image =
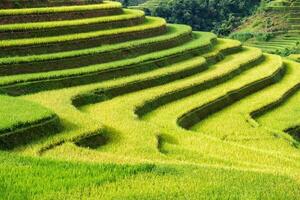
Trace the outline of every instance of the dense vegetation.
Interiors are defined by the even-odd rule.
[[[152,11],[152,14],[165,18],[168,22],[175,23],[183,23],[192,26],[195,30],[212,31],[218,34],[223,35],[227,35],[232,32],[233,29],[240,25],[245,17],[250,15],[260,3],[260,0],[221,0],[223,1],[215,0],[173,0],[171,1],[160,1],[161,3]]]
[[[300,195],[300,112],[299,108],[300,92],[300,64],[277,55],[263,53],[259,48],[244,46],[240,41],[217,37],[214,33],[193,31],[189,25],[169,24],[162,18],[145,16],[144,11],[123,9],[120,3],[105,1],[101,3],[69,5],[35,4],[35,8],[28,2],[24,2],[21,9],[0,9],[0,199],[181,199],[298,199]],[[248,4],[232,4],[228,1],[216,16],[226,16],[226,9],[238,10]]]

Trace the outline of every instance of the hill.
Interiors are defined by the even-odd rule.
[[[189,25],[167,24],[163,18],[145,16],[144,11],[125,9],[117,2],[105,1],[101,3],[74,5],[47,6],[42,5],[32,8],[0,9],[0,163],[0,199],[199,199],[298,199],[300,195],[300,146],[298,102],[300,98],[300,64],[276,55],[264,53],[258,48],[244,46],[237,40],[218,38],[214,33],[193,31]]]
[[[245,24],[240,27],[232,36],[234,38],[241,39],[247,45],[258,47],[269,53],[275,53],[283,56],[287,56],[291,54],[299,53],[299,44],[300,38],[299,25],[299,15],[300,1],[274,1],[267,5],[264,11],[259,12],[248,20]]]

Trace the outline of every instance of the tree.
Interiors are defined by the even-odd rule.
[[[168,22],[175,23],[182,23],[190,25],[196,30],[211,31],[221,35],[226,35],[230,33],[233,29],[239,25],[244,17],[250,15],[259,3],[261,1],[259,0],[197,0],[174,0],[166,2],[162,1],[152,14],[166,18]]]
[[[122,3],[124,7],[128,7],[129,5],[129,0],[121,0]]]

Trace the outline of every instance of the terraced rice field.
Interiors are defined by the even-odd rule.
[[[287,4],[289,5],[273,6],[268,9],[273,12],[277,12],[282,13],[284,18],[286,18],[286,22],[288,25],[289,29],[284,32],[279,34],[275,32],[276,36],[267,41],[259,41],[251,40],[245,43],[246,44],[254,47],[261,48],[264,52],[284,55],[295,54],[300,53],[300,0],[294,0]]]
[[[160,3],[164,2],[162,0],[147,0],[146,2],[142,3],[135,7],[141,9],[145,9],[151,11],[158,7]],[[164,1],[167,2],[168,2],[168,0]]]
[[[295,61],[300,62],[300,54],[292,54],[288,57],[291,59]]]
[[[213,33],[195,32],[187,25],[167,24],[162,18],[146,17],[142,11],[123,9],[119,3],[105,1],[97,4],[0,10],[0,149],[0,199],[300,199],[300,164],[299,115],[300,64],[275,55],[263,53],[259,48],[241,46],[239,41],[217,38]]]

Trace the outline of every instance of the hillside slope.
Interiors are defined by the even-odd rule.
[[[299,53],[300,32],[299,9],[300,1],[297,0],[293,1],[286,1],[283,3],[275,2],[277,1],[272,2],[266,7],[264,12],[259,12],[251,18],[235,32],[232,36],[234,38],[240,39],[245,42],[246,45],[248,45],[260,48],[264,51],[270,53],[275,53],[280,55],[287,56],[291,54]]]
[[[300,97],[300,64],[275,55],[266,54],[257,48],[242,46],[239,41],[219,38],[209,32],[193,32],[190,26],[166,23],[162,18],[144,16],[143,11],[123,9],[120,3],[105,1],[103,3],[91,4],[0,10],[0,107],[4,107],[0,115],[0,199],[202,199],[297,199],[300,195],[300,163],[299,116],[298,101]],[[10,120],[2,122],[8,116]]]
[[[171,0],[148,0],[138,5],[138,8],[143,8],[141,9],[149,10],[149,12],[153,11],[156,7],[157,9],[157,6],[163,2],[167,2],[166,3]]]

